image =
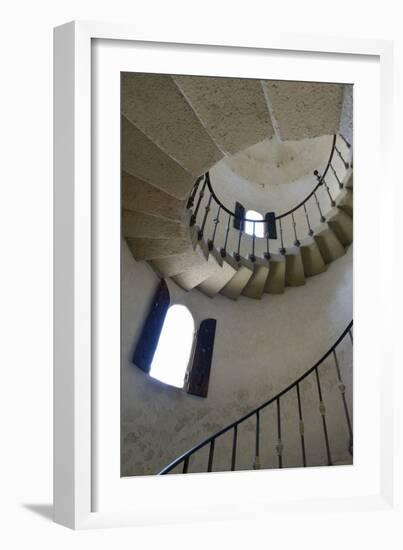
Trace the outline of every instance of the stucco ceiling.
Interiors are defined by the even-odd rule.
[[[252,184],[264,187],[295,183],[306,175],[311,174],[315,169],[326,161],[329,156],[331,148],[332,136],[323,136],[315,138],[296,141],[281,142],[275,137],[260,142],[230,157],[226,157],[220,162],[226,165],[231,171]]]

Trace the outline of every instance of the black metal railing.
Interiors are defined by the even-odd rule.
[[[255,417],[254,460],[251,466],[256,469],[262,467],[260,459],[261,430],[260,425],[260,413],[271,406],[275,406],[276,422],[276,435],[275,448],[277,456],[278,467],[282,468],[285,449],[283,433],[283,427],[281,421],[281,404],[284,397],[290,395],[295,399],[297,404],[295,408],[297,412],[295,420],[298,424],[298,428],[301,451],[301,465],[306,467],[308,463],[309,451],[305,437],[305,429],[300,387],[302,382],[311,377],[317,392],[318,410],[321,420],[323,435],[323,444],[327,465],[333,465],[332,444],[329,435],[327,420],[327,414],[321,380],[321,373],[326,361],[329,357],[333,357],[333,364],[336,371],[336,381],[339,391],[345,420],[346,448],[352,457],[353,451],[353,433],[351,415],[345,394],[346,388],[339,362],[338,353],[338,348],[348,334],[349,336],[348,342],[353,345],[352,329],[353,321],[351,321],[341,335],[326,353],[307,371],[295,381],[280,392],[237,420],[218,431],[180,456],[164,468],[158,475],[166,475],[176,468],[182,466],[180,473],[188,473],[190,460],[199,451],[208,446],[209,450],[206,471],[210,472],[214,471],[214,455],[216,441],[225,434],[232,432],[231,456],[228,457],[228,469],[232,471],[236,470],[239,432],[238,427],[250,418]]]
[[[245,224],[252,224],[252,231],[248,232],[251,237],[251,247],[248,254],[250,260],[255,261],[256,257],[257,239],[266,239],[264,257],[270,260],[270,251],[275,248],[269,244],[269,240],[277,241],[277,232],[280,236],[279,252],[286,255],[288,245],[285,245],[283,233],[285,224],[289,224],[293,234],[293,245],[299,247],[303,237],[312,237],[314,233],[313,226],[307,206],[311,202],[319,214],[319,223],[324,223],[326,218],[323,212],[326,205],[324,199],[328,202],[331,209],[335,206],[336,202],[326,178],[331,174],[339,189],[343,188],[342,178],[335,164],[335,153],[343,164],[345,171],[349,168],[350,164],[344,157],[338,146],[338,138],[350,149],[350,145],[342,135],[334,135],[328,161],[322,174],[315,170],[316,183],[312,190],[305,198],[292,208],[274,217],[275,230],[269,227],[266,219],[259,220],[251,219],[241,216],[222,203],[214,191],[209,172],[201,176],[197,179],[188,199],[187,207],[193,211],[190,220],[190,226],[199,225],[198,234],[198,240],[203,239],[207,230],[212,232],[207,240],[210,250],[216,245],[218,236],[217,231],[219,224],[224,221],[226,229],[224,235],[220,236],[221,245],[220,250],[223,257],[227,256],[229,239],[232,228],[240,233],[234,240],[236,248],[233,256],[239,261],[241,254],[241,248],[242,236],[245,232]],[[264,224],[263,237],[257,237],[256,224]],[[207,224],[211,211],[215,212],[215,216],[211,224]],[[299,222],[295,215],[298,211],[302,213]],[[319,197],[319,190],[324,190],[325,196]],[[204,196],[208,196],[207,200],[203,201]],[[300,221],[304,220],[302,227]]]

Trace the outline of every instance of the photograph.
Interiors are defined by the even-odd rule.
[[[24,550],[40,544],[41,550],[101,550],[131,545],[142,550],[215,550],[223,545],[233,550],[270,545],[283,550],[403,550],[403,408],[400,403],[403,373],[400,347],[403,303],[400,237],[403,233],[403,185],[399,182],[403,117],[403,39],[400,10],[389,0],[372,10],[362,1],[341,0],[329,10],[318,0],[279,2],[213,0],[190,4],[179,0],[142,2],[18,0],[3,4],[2,152],[2,318],[2,469],[2,524],[0,548]]]
[[[236,77],[120,72],[121,234],[120,463],[122,477],[353,465],[353,85],[348,83],[250,79]]]

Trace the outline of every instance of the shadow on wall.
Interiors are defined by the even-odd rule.
[[[53,517],[54,509],[52,504],[23,504],[23,507],[37,515],[38,515],[45,519],[53,522]]]

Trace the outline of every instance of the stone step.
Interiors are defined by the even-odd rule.
[[[225,259],[226,262],[231,264],[235,270],[235,274],[227,284],[221,289],[220,293],[228,298],[233,300],[237,300],[242,293],[243,290],[253,274],[253,263],[243,258],[238,262],[231,256],[227,255]]]
[[[342,210],[336,208],[334,213],[331,213],[327,220],[329,226],[335,234],[342,245],[347,246],[352,243],[353,239],[353,221],[351,217]]]
[[[180,200],[161,190],[147,182],[131,175],[126,172],[122,172],[122,205],[125,209],[154,215],[177,221],[183,220],[186,209],[186,200]]]
[[[237,271],[236,267],[230,263],[224,258],[221,269],[203,281],[197,288],[209,297],[212,298],[218,294],[224,287],[228,282],[232,280]]]
[[[262,81],[274,125],[279,138],[283,141],[311,138],[338,133],[343,103],[344,85],[340,84],[327,84],[278,81]]]
[[[266,282],[265,288],[265,292],[271,294],[279,294],[284,293],[285,289],[285,271],[286,265],[285,258],[283,257],[279,259],[270,259],[268,276]]]
[[[207,258],[205,255],[205,251],[203,248],[203,243],[201,240],[195,247],[195,249],[205,256],[204,262],[198,265],[195,265],[181,273],[177,274],[172,278],[179,286],[188,291],[196,287],[211,276],[219,273],[222,269],[222,265],[213,254],[207,254]]]
[[[242,291],[242,295],[251,298],[257,299],[261,299],[262,296],[265,290],[266,283],[269,272],[269,265],[267,261],[258,259],[254,263],[254,270],[252,276],[247,283]]]
[[[195,266],[200,266],[205,265],[206,259],[202,253],[197,251],[200,249],[194,249],[193,246],[189,246],[189,249],[180,254],[175,254],[168,257],[152,259],[149,264],[161,275],[164,277],[171,277],[180,273],[182,273]]]
[[[124,209],[122,212],[122,226],[123,236],[131,238],[168,239],[186,239],[189,234],[189,229],[183,224],[177,221],[169,220],[143,213]]]
[[[331,227],[327,227],[314,236],[314,239],[318,246],[322,257],[325,263],[327,264],[335,260],[345,254],[345,250],[343,246],[340,242],[335,234],[330,228]]]
[[[342,191],[339,195],[336,201],[336,204],[338,208],[342,210],[348,215],[352,218],[353,216],[353,193],[352,189],[346,188],[342,190]]]
[[[122,134],[122,170],[155,186],[160,189],[179,199],[183,199],[190,191],[194,184],[194,176],[164,152],[124,116],[122,116],[121,130]]]
[[[162,75],[138,73],[123,73],[121,82],[122,88],[122,112],[125,117],[139,128],[146,136],[190,173],[197,177],[223,157],[222,153],[208,134],[186,99],[180,91],[170,75]]]
[[[187,99],[206,129],[222,152],[231,155],[247,147],[272,136],[274,132],[267,106],[260,81],[237,78],[177,76],[174,79],[179,88]]]
[[[317,243],[314,241],[309,244],[305,244],[301,245],[300,249],[303,267],[304,272],[306,277],[310,277],[324,272],[327,268]]]
[[[126,238],[127,243],[134,257],[137,261],[154,259],[159,258],[165,258],[176,254],[180,254],[189,249],[190,244],[189,239],[161,239],[139,238]]]
[[[301,253],[299,249],[296,250],[285,255],[285,260],[286,264],[285,269],[285,282],[286,286],[301,286],[305,284],[305,276]]]

